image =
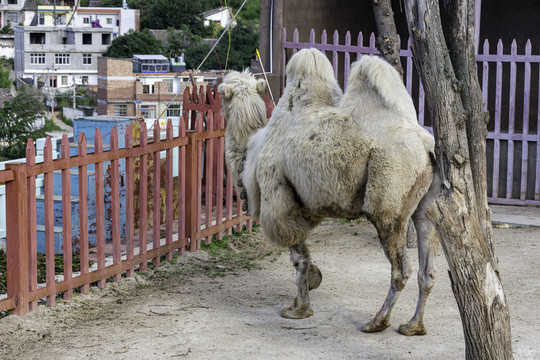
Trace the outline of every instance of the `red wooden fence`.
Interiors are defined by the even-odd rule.
[[[158,267],[161,254],[170,260],[175,250],[181,254],[186,250],[193,251],[200,248],[201,238],[209,244],[214,234],[219,240],[223,232],[231,233],[233,226],[240,230],[244,222],[249,230],[252,222],[240,209],[240,202],[234,198],[232,184],[224,166],[224,145],[225,121],[221,112],[221,102],[219,94],[210,88],[202,88],[192,94],[187,88],[184,94],[184,109],[179,128],[179,136],[173,138],[173,127],[170,120],[167,124],[165,140],[161,140],[161,132],[156,120],[152,143],[147,143],[146,127],[142,126],[139,145],[134,145],[131,125],[126,131],[124,148],[119,148],[117,130],[111,132],[109,151],[103,151],[103,139],[98,129],[95,135],[95,153],[86,153],[86,137],[81,133],[78,146],[78,155],[70,157],[67,136],[62,139],[61,159],[52,160],[51,140],[47,138],[43,163],[35,164],[35,148],[30,140],[27,146],[27,160],[25,164],[9,164],[0,174],[0,182],[6,183],[7,221],[7,298],[0,300],[0,312],[8,310],[16,314],[24,314],[36,308],[38,300],[46,298],[49,305],[54,305],[56,294],[63,293],[66,299],[71,299],[74,288],[80,288],[83,294],[88,293],[89,284],[97,282],[99,287],[105,286],[105,279],[112,277],[115,282],[121,281],[122,275],[131,276],[135,268],[145,272],[147,262],[151,260]],[[36,218],[35,177],[42,174],[45,179],[46,284],[39,288],[37,283]],[[62,194],[64,273],[63,280],[56,283],[54,269],[53,177],[54,171],[62,171]],[[88,184],[86,175],[88,166],[95,166],[95,175],[97,240],[96,255],[97,269],[91,271],[89,265]],[[70,186],[78,186],[79,201],[81,270],[79,274],[72,274]],[[104,167],[108,163],[111,169],[111,214],[113,227],[112,244],[105,243]],[[126,237],[120,237],[120,186],[119,163],[125,161],[126,217]],[[161,152],[165,152],[165,205],[164,242],[159,234],[162,228],[160,206],[162,194],[160,160]],[[153,173],[153,206],[152,229],[147,229],[147,170]],[[135,229],[134,196],[136,177],[134,173],[134,160],[140,160],[139,197],[139,228]],[[173,179],[173,149],[178,149],[178,177]],[[69,174],[72,168],[78,169],[80,182],[72,185]],[[176,200],[173,190],[175,180],[179,186]],[[147,161],[153,159],[152,169],[148,169]],[[112,263],[107,266],[106,257],[112,258]],[[172,207],[175,200],[179,206]],[[203,155],[205,160],[202,168]]]

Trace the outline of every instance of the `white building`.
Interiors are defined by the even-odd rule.
[[[137,9],[111,8],[104,7],[88,8],[83,8],[79,7],[76,12],[72,25],[78,27],[92,26],[96,27],[113,28],[113,39],[117,37],[126,34],[129,30],[140,31],[140,11]]]
[[[201,16],[204,20],[203,22],[204,26],[208,26],[212,23],[217,25],[218,23],[222,28],[226,27],[228,23],[232,20],[233,16],[231,7],[221,7],[202,13]],[[231,26],[234,27],[236,23],[235,20]]]
[[[14,66],[16,79],[40,87],[48,87],[51,91],[72,89],[73,83],[97,86],[97,58],[105,53],[112,40],[112,28],[33,26],[16,26],[15,31],[15,61]]]

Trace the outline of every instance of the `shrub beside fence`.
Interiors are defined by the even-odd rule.
[[[6,248],[7,260],[7,298],[0,300],[0,312],[8,310],[16,314],[24,314],[36,308],[38,299],[46,298],[48,304],[55,305],[56,294],[63,293],[66,299],[70,299],[74,289],[79,288],[84,295],[89,292],[89,284],[97,282],[99,287],[104,287],[106,279],[111,277],[117,282],[121,281],[121,275],[131,276],[135,268],[145,271],[147,262],[151,260],[158,267],[161,255],[170,260],[173,252],[193,251],[199,249],[203,238],[209,244],[214,234],[219,240],[224,232],[231,233],[233,227],[240,231],[244,222],[249,230],[252,222],[240,209],[240,203],[233,194],[233,186],[224,166],[224,145],[225,121],[222,114],[219,94],[209,87],[201,89],[191,94],[187,88],[184,97],[184,109],[179,126],[179,135],[174,138],[172,122],[168,121],[163,139],[158,121],[154,124],[152,141],[148,144],[146,127],[142,126],[139,139],[134,139],[130,125],[125,133],[125,148],[119,148],[117,130],[111,131],[109,151],[103,151],[103,140],[100,131],[96,129],[93,153],[87,153],[86,137],[82,134],[79,139],[77,156],[71,156],[67,136],[62,139],[61,158],[53,160],[51,139],[46,140],[43,163],[36,163],[34,144],[28,141],[26,164],[6,164],[6,170],[0,172],[0,183],[6,184],[7,232]],[[37,278],[37,254],[35,181],[37,176],[44,176],[46,284],[38,289]],[[55,277],[54,262],[55,226],[54,213],[53,172],[62,172],[62,221],[64,275],[60,281]],[[81,259],[81,272],[72,274],[72,219],[75,215],[79,218],[80,228],[79,246],[75,248]],[[97,241],[95,252],[90,253],[88,236],[93,230],[88,227],[88,192],[95,189],[95,229]],[[147,173],[152,173],[152,223],[148,227],[147,214],[148,191]],[[105,168],[110,176],[110,204],[105,205]],[[112,240],[105,242],[105,219],[110,216],[112,224]],[[78,187],[78,213],[74,213],[71,206],[73,186]],[[173,178],[173,150],[178,152],[178,176]],[[95,184],[89,184],[86,175],[89,167],[95,170]],[[79,182],[73,185],[70,175],[76,168]],[[164,182],[161,178],[162,174],[161,155],[164,151]],[[120,192],[125,187],[125,205],[120,199]],[[125,237],[121,236],[121,220],[125,223]],[[96,263],[96,269],[89,268],[91,256]],[[121,219],[121,205],[125,207],[125,219]],[[138,206],[133,199],[138,187]],[[125,168],[125,174],[120,175],[119,168]],[[135,161],[140,163],[138,170],[134,165]],[[135,227],[136,215],[139,226]]]

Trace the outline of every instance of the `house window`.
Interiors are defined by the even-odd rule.
[[[82,44],[87,45],[93,44],[92,43],[92,34],[90,33],[83,33],[82,36]]]
[[[30,40],[30,44],[45,44],[45,33],[31,33],[29,34]]]
[[[84,65],[88,65],[92,64],[92,54],[82,54],[82,60]]]
[[[102,45],[110,45],[111,41],[111,34],[102,34]]]
[[[115,104],[114,107],[114,116],[127,116],[127,104]]]
[[[18,16],[17,12],[8,12],[7,14],[7,18],[8,22],[9,22],[14,26],[18,24]]]
[[[82,76],[82,83],[83,85],[87,85],[88,83],[88,76]]]
[[[167,93],[173,93],[173,80],[171,79],[164,79],[163,82],[165,86]]]
[[[45,64],[45,54],[43,53],[31,53],[30,56],[30,64]]]
[[[83,24],[90,24],[90,20],[89,17],[84,17],[83,20]]]
[[[141,106],[140,110],[143,116],[147,119],[155,119],[156,117],[156,106],[154,105],[141,105]]]
[[[154,85],[143,85],[143,94],[153,94],[154,92]]]
[[[61,76],[61,85],[64,86],[68,86],[68,76]]]
[[[59,16],[56,21],[56,24],[59,25],[66,25],[66,14],[62,14],[64,15]]]
[[[38,24],[40,25],[44,25],[45,23],[45,14],[43,13],[38,13]]]
[[[17,4],[17,0],[8,0],[8,4],[12,5],[16,5]]]
[[[167,109],[167,117],[180,117],[181,115],[181,105],[179,104],[171,104]]]
[[[108,25],[112,25],[113,21],[113,19],[112,18],[108,18],[107,17],[106,22]]]
[[[55,54],[55,64],[62,65],[69,65],[70,63],[70,54],[67,54],[64,53],[60,54]]]

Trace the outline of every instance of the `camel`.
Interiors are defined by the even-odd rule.
[[[340,218],[355,219],[365,216],[375,227],[386,256],[391,264],[391,283],[386,299],[374,318],[362,327],[363,332],[379,332],[390,326],[390,315],[398,297],[412,271],[406,252],[406,232],[408,220],[412,218],[417,232],[419,264],[418,277],[419,295],[415,313],[409,322],[399,326],[398,331],[405,335],[422,335],[426,333],[423,318],[427,298],[435,279],[433,259],[438,241],[434,226],[426,217],[426,212],[439,190],[440,182],[435,172],[434,137],[417,123],[414,105],[397,72],[386,62],[378,57],[364,56],[352,65],[345,95],[335,80],[330,62],[324,54],[315,49],[304,49],[292,56],[286,67],[286,85],[283,94],[268,123],[265,122],[264,105],[260,95],[265,89],[248,71],[228,73],[219,87],[223,100],[223,110],[228,122],[226,133],[226,163],[235,180],[235,187],[253,219],[259,222],[264,235],[277,244],[289,248],[291,261],[296,269],[297,295],[292,306],[283,309],[281,315],[286,318],[299,319],[314,315],[310,303],[310,291],[317,288],[323,279],[319,268],[312,262],[306,242],[309,232],[325,218]]]

